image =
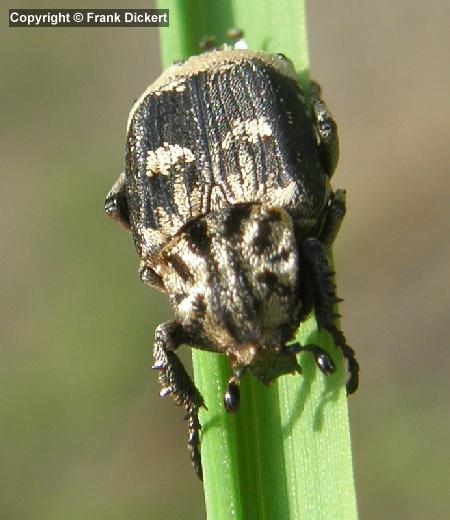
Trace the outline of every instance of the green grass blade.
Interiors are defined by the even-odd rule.
[[[314,318],[310,318],[300,329],[297,339],[303,344],[315,343],[330,352],[338,367],[336,375],[326,378],[316,369],[312,356],[303,353],[300,360],[304,372],[303,376],[283,376],[268,390],[249,376],[244,378],[241,387],[241,410],[234,416],[227,415],[223,408],[222,399],[229,373],[227,363],[223,356],[197,351],[193,352],[195,380],[205,399],[209,410],[201,412],[205,500],[209,520],[353,520],[357,519],[346,396],[343,384],[345,376],[342,359],[327,335],[318,333]],[[175,60],[199,53],[198,41],[207,36],[215,36],[217,44],[224,43],[226,31],[231,28],[243,29],[250,48],[285,53],[294,63],[304,84],[308,81],[308,57],[304,1],[280,0],[275,4],[269,0],[226,1],[186,0],[159,1],[159,6],[170,9],[170,27],[161,29],[161,53],[164,68]]]

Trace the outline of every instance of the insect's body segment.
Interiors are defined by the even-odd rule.
[[[221,211],[210,213],[185,226],[171,242],[162,250],[157,269],[162,279],[165,291],[169,294],[178,321],[197,342],[201,348],[227,354],[235,368],[252,367],[268,352],[279,352],[281,347],[291,338],[298,322],[302,308],[299,287],[299,260],[292,220],[287,212],[280,208],[266,207],[256,203],[234,205]],[[268,373],[259,375],[266,383],[275,377]]]
[[[176,319],[157,327],[154,350],[154,367],[158,370],[163,395],[171,394],[185,408],[190,431],[189,445],[196,472],[201,475],[198,410],[203,404],[202,398],[174,351],[183,343],[227,355],[234,371],[225,398],[226,410],[235,411],[239,402],[238,381],[244,372],[248,371],[267,385],[282,374],[300,371],[295,354],[301,350],[311,351],[324,374],[333,372],[334,364],[327,354],[314,345],[286,346],[301,321],[314,309],[320,327],[329,332],[348,360],[350,372],[348,392],[356,390],[358,366],[342,332],[336,329],[333,307],[337,300],[327,257],[327,250],[333,242],[345,212],[345,192],[332,192],[329,181],[338,160],[338,144],[336,126],[315,84],[310,85],[311,117],[291,63],[282,56],[227,48],[208,52],[171,67],[142,95],[131,111],[128,125],[126,169],[108,195],[105,207],[108,213],[131,231],[141,259],[140,275],[145,283],[168,294],[174,310]]]
[[[137,104],[130,117],[127,148],[127,178],[133,236],[142,258],[151,258],[183,225],[199,216],[237,203],[258,202],[289,209],[306,232],[316,225],[329,196],[328,177],[323,170],[314,129],[305,110],[305,101],[290,63],[281,57],[248,51],[211,51],[168,69],[165,80],[160,78]]]

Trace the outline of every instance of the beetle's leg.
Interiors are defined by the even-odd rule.
[[[338,137],[337,126],[326,104],[321,97],[321,88],[316,82],[312,81],[310,85],[309,95],[312,107],[314,120],[319,140],[319,151],[323,165],[329,177],[331,177],[337,165],[339,157],[339,141]]]
[[[199,42],[199,46],[202,52],[208,52],[215,49],[216,48],[215,43],[215,38],[211,36],[208,36],[204,38]]]
[[[336,368],[334,362],[326,351],[315,345],[308,345],[302,346],[298,343],[294,343],[287,346],[287,350],[293,354],[297,354],[300,352],[308,352],[313,354],[318,367],[324,375],[329,375],[335,372]]]
[[[312,281],[312,295],[316,317],[319,327],[325,329],[332,337],[337,347],[341,350],[348,364],[349,378],[346,385],[348,395],[357,390],[359,378],[358,374],[359,370],[359,365],[355,357],[355,353],[347,343],[344,334],[336,327],[335,322],[339,315],[335,313],[334,306],[341,300],[336,296],[335,285],[333,279],[334,274],[330,269],[325,249],[321,242],[318,239],[310,238],[303,241],[301,245],[303,256],[310,270],[308,274]]]
[[[240,380],[242,376],[246,370],[246,366],[238,369],[234,370],[233,376],[229,379],[226,391],[224,395],[224,404],[225,408],[228,413],[234,413],[238,410],[240,402],[240,393],[239,386]]]
[[[179,345],[189,341],[181,325],[175,321],[170,321],[159,325],[156,330],[153,354],[154,361],[153,368],[159,371],[159,381],[162,387],[161,396],[171,395],[177,404],[184,407],[189,430],[188,445],[191,460],[198,477],[202,480],[202,470],[200,450],[200,423],[198,417],[199,408],[204,405],[203,399],[175,352]]]
[[[122,225],[125,229],[130,230],[130,225],[129,210],[126,195],[126,185],[125,172],[122,172],[113,186],[107,195],[104,205],[105,213]]]
[[[234,28],[227,30],[227,35],[234,43],[233,45],[234,49],[248,49],[248,45],[244,38],[244,34],[242,30]]]
[[[139,276],[142,282],[150,287],[154,288],[160,291],[164,291],[164,287],[161,276],[158,275],[155,270],[148,266],[145,260],[141,260],[140,266],[138,270]]]
[[[356,359],[354,350],[347,344],[346,339],[342,331],[337,328],[336,325],[333,324],[326,329],[331,335],[335,343],[341,350],[347,362],[349,377],[346,384],[347,395],[353,394],[357,389],[359,385],[359,364]]]
[[[244,39],[244,35],[242,30],[232,28],[234,29],[227,30],[227,37],[234,42],[233,47],[235,49],[247,49],[248,46]],[[202,39],[199,44],[200,49],[204,52],[208,52],[215,49],[226,48],[230,47],[226,44],[221,46],[217,46],[215,37],[209,36]]]
[[[345,190],[336,190],[331,198],[328,206],[325,211],[325,217],[323,225],[318,237],[321,242],[327,249],[331,248],[337,235],[346,212],[346,194]]]

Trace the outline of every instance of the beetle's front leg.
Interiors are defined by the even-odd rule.
[[[181,325],[175,321],[170,321],[159,325],[156,330],[153,354],[154,361],[153,368],[159,371],[159,381],[162,387],[160,396],[172,395],[177,405],[182,405],[185,410],[189,429],[188,446],[192,463],[199,478],[202,479],[202,471],[200,451],[200,423],[198,417],[199,408],[204,405],[203,399],[175,352],[179,345],[189,341]]]

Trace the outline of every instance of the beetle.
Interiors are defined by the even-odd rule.
[[[327,376],[335,371],[334,362],[328,354],[316,345],[288,344],[299,325],[313,310],[319,327],[329,333],[347,361],[349,373],[346,392],[353,393],[358,385],[358,363],[342,332],[335,326],[337,295],[327,255],[336,237],[345,213],[345,191],[332,189],[330,183],[339,156],[337,126],[321,96],[319,84],[312,82],[307,97],[299,83],[293,65],[285,56],[224,46],[174,64],[150,85],[133,106],[128,118],[125,169],[108,194],[105,203],[105,211],[131,233],[140,259],[139,273],[143,283],[168,295],[176,318],[156,328],[153,352],[153,369],[158,370],[162,396],[171,395],[185,410],[189,429],[188,448],[196,473],[202,478],[198,409],[204,405],[203,398],[176,354],[177,348],[183,344],[226,355],[233,371],[223,400],[227,412],[235,412],[239,404],[239,379],[248,371],[266,386],[282,375],[301,371],[295,354],[306,350],[314,355],[318,368]]]

